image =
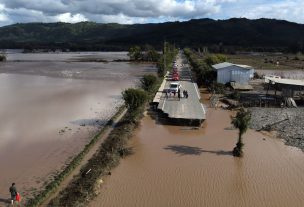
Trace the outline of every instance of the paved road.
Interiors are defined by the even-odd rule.
[[[182,64],[186,60],[183,54],[179,54],[177,58],[178,70],[181,78],[180,82],[182,87],[181,91],[186,90],[188,91],[189,96],[188,98],[182,97],[180,100],[177,95],[174,98],[173,94],[167,98],[166,98],[164,93],[162,96],[159,103],[158,108],[168,115],[169,118],[188,119],[193,119],[204,120],[206,117],[204,106],[200,102],[200,96],[197,85],[196,83],[192,82],[191,72],[187,64]],[[169,88],[171,82],[169,77],[165,85],[165,89]]]

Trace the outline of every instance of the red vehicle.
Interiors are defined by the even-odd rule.
[[[179,77],[178,73],[173,73],[172,80],[175,81],[179,81]]]
[[[173,70],[172,74],[174,75],[175,74],[179,75],[179,73],[175,70]]]

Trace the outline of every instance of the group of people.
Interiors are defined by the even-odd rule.
[[[179,88],[177,92],[175,91],[170,92],[172,91],[166,91],[165,96],[167,99],[170,95],[171,97],[171,92],[175,98],[176,94],[177,93],[179,100],[182,98],[181,95],[181,91]],[[184,90],[182,91],[183,95],[184,98],[188,98],[189,94],[188,96],[188,91],[186,90]]]
[[[187,90],[183,90],[183,96],[184,98],[188,98],[188,91]],[[180,101],[181,95],[181,91],[179,88],[178,93],[178,97]]]

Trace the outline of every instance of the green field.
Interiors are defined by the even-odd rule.
[[[232,63],[249,65],[253,67],[258,70],[290,70],[297,69],[295,70],[304,69],[304,55],[300,54],[294,55],[296,54],[285,54],[263,53],[253,53],[251,54],[245,54],[227,55],[227,61]]]

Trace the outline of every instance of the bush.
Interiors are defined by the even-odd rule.
[[[144,75],[141,79],[140,81],[141,85],[141,89],[142,87],[145,91],[149,92],[152,92],[154,89],[156,85],[157,81],[157,77],[151,74],[147,74],[149,75]]]
[[[213,84],[212,82],[210,89],[213,93],[220,94],[224,94],[225,90],[225,85],[223,84],[214,82]]]
[[[234,91],[230,96],[230,98],[237,100],[240,100],[240,93],[238,91]]]
[[[129,88],[122,92],[122,95],[126,105],[129,110],[134,111],[144,104],[147,99],[147,95],[146,92],[141,89],[139,89]]]

